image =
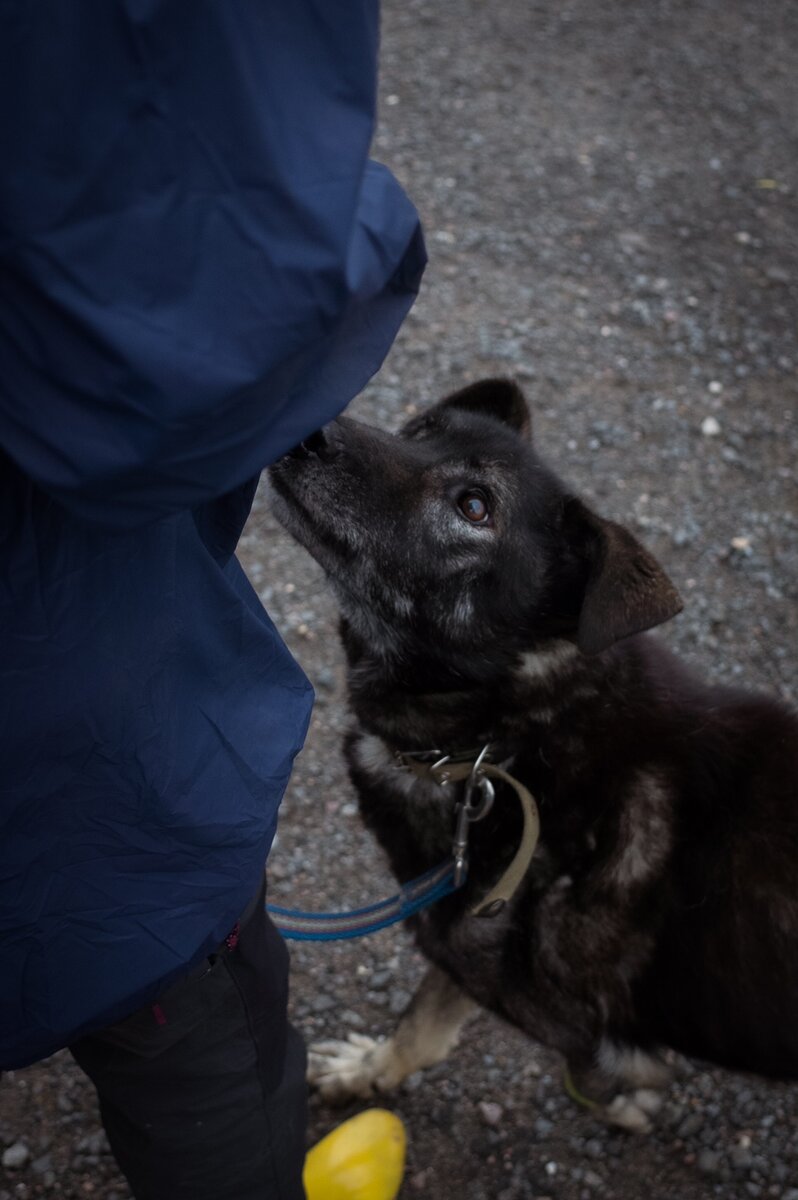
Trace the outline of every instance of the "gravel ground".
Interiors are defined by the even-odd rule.
[[[605,513],[637,530],[679,584],[688,605],[663,636],[710,675],[798,697],[798,529],[794,461],[798,438],[797,240],[798,8],[780,0],[644,0],[596,5],[589,0],[387,0],[383,17],[382,117],[374,153],[399,174],[422,210],[432,257],[423,293],[382,372],[352,410],[390,429],[427,400],[487,373],[513,374],[534,403],[537,439],[554,465]],[[448,1062],[408,1082],[391,1103],[408,1124],[410,1161],[402,1195],[479,1200],[614,1200],[773,1197],[798,1200],[798,1107],[795,1089],[682,1063],[660,1127],[641,1140],[599,1126],[564,1097],[557,1058],[483,1015]],[[261,493],[241,553],[259,592],[317,687],[318,703],[306,750],[298,763],[270,866],[273,895],[307,907],[343,906],[381,897],[392,889],[381,859],[360,826],[338,747],[346,721],[334,611],[318,569],[278,531]],[[108,1152],[90,1088],[64,1054],[4,1080],[0,1093],[0,1197],[83,1196],[128,1200]],[[350,1030],[388,1031],[408,999],[423,965],[401,929],[356,942],[294,952],[294,1015],[309,1039]],[[310,1135],[315,1139],[355,1107],[334,1113],[314,1101]]]

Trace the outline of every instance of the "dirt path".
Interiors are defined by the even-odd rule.
[[[414,407],[484,373],[514,373],[533,399],[538,440],[553,464],[604,512],[633,526],[661,558],[685,594],[687,609],[665,636],[718,680],[742,679],[798,699],[798,509],[794,474],[798,435],[798,7],[785,0],[618,0],[601,6],[588,0],[389,0],[384,9],[382,119],[374,153],[399,174],[422,210],[432,257],[423,294],[384,369],[355,409],[391,429]],[[409,1083],[391,1103],[407,1121],[411,1150],[403,1198],[675,1200],[764,1197],[798,1200],[798,1108],[795,1089],[684,1065],[658,1132],[640,1141],[601,1128],[564,1098],[557,1059],[483,1016],[448,1063]],[[245,537],[242,556],[264,600],[317,687],[319,699],[311,734],[290,790],[270,871],[274,893],[311,908],[365,902],[392,888],[379,857],[358,824],[338,749],[345,719],[333,608],[317,568],[276,529],[262,494]],[[0,1152],[21,1142],[29,1149],[25,1166],[0,1172],[0,1197],[128,1197],[107,1153],[89,1088],[64,1054],[7,1080],[0,1089]],[[402,931],[382,933],[364,942],[302,949],[294,955],[294,1012],[306,1035],[388,1030],[420,974],[421,963]],[[314,1103],[312,1133],[317,1137],[340,1117]]]

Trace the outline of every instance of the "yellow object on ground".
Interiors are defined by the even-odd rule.
[[[402,1182],[404,1167],[406,1136],[402,1121],[392,1113],[381,1109],[369,1109],[344,1122],[314,1146],[307,1154],[303,1175],[303,1182],[308,1200],[395,1200]]]

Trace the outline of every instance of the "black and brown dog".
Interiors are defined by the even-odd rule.
[[[317,1084],[329,1097],[386,1088],[445,1055],[474,1005],[486,1007],[566,1056],[575,1086],[612,1122],[643,1130],[660,1102],[655,1089],[668,1077],[659,1052],[666,1046],[729,1067],[780,1077],[798,1076],[798,718],[778,701],[703,683],[644,631],[668,619],[682,607],[676,591],[658,564],[627,530],[591,512],[540,459],[530,441],[528,405],[513,382],[488,379],[445,399],[392,436],[345,418],[333,423],[271,469],[278,518],[325,568],[340,602],[351,708],[357,723],[346,750],[362,813],[403,883],[439,863],[451,849],[455,802],[463,788],[397,769],[396,751],[462,755],[489,743],[492,760],[531,790],[539,805],[542,834],[528,871],[505,909],[488,920],[469,913],[510,862],[521,838],[522,814],[511,789],[499,782],[494,807],[470,830],[470,867],[464,887],[412,920],[418,944],[433,966],[393,1037],[381,1042],[359,1037],[317,1048],[311,1065]]]

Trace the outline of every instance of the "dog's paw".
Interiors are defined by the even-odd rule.
[[[663,1104],[663,1097],[658,1091],[647,1088],[639,1088],[632,1092],[618,1094],[603,1108],[603,1115],[609,1123],[631,1132],[645,1134],[652,1130],[652,1118],[659,1112]]]
[[[395,1087],[402,1077],[391,1069],[393,1057],[391,1040],[379,1040],[356,1033],[349,1033],[347,1040],[332,1040],[315,1043],[310,1046],[308,1057],[308,1081],[328,1102],[342,1102],[355,1097],[367,1099],[376,1091],[385,1091]]]

